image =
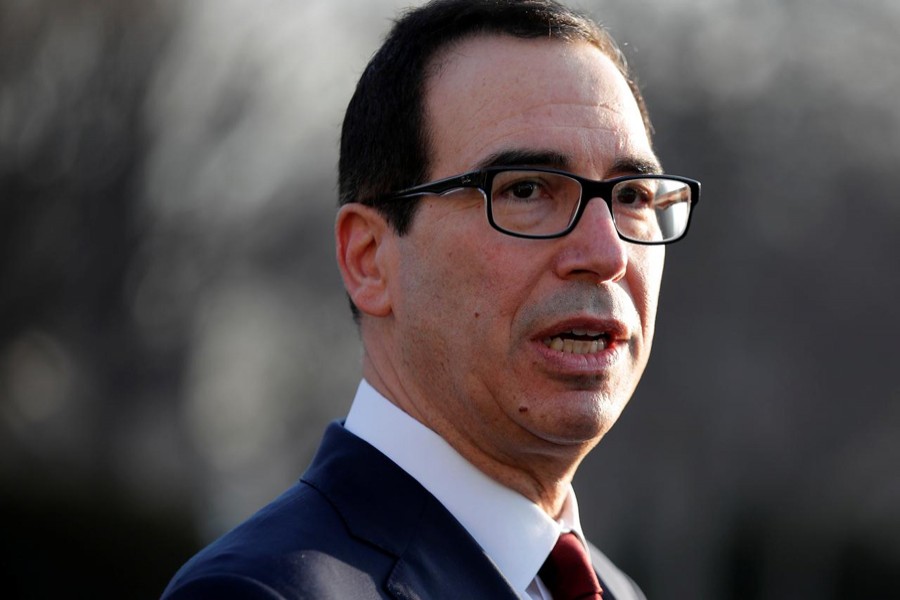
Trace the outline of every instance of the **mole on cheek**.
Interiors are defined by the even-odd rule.
[[[518,410],[520,414],[521,413],[527,413],[529,409],[528,408],[527,406],[520,406]]]

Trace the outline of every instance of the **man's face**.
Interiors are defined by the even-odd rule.
[[[472,188],[441,197],[424,196],[409,233],[397,238],[396,276],[390,285],[398,370],[407,393],[418,400],[416,409],[430,425],[457,447],[462,445],[508,464],[571,447],[595,444],[614,423],[636,387],[650,354],[664,254],[663,248],[635,245],[619,240],[604,201],[592,200],[575,230],[564,238],[545,240],[518,239],[493,230],[485,217],[484,199]],[[626,83],[611,61],[591,44],[550,40],[524,40],[503,36],[481,36],[463,41],[441,54],[426,87],[426,105],[431,157],[430,180],[448,177],[498,162],[561,168],[594,180],[634,173],[638,165],[657,164],[637,104]]]

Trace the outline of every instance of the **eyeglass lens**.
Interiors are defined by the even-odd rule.
[[[512,233],[542,236],[559,234],[569,229],[577,213],[582,194],[582,186],[578,181],[562,174],[523,170],[498,172],[493,179],[491,191],[491,207],[493,219],[497,226]],[[662,178],[635,178],[616,183],[611,192],[612,216],[618,232],[627,239],[644,242],[665,242],[681,237],[687,226],[691,204],[691,190],[688,184],[678,180]]]

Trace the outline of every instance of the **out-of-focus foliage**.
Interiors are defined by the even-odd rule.
[[[195,546],[230,527],[285,487],[303,470],[326,422],[345,413],[357,381],[360,350],[334,264],[332,243],[337,139],[342,112],[360,72],[402,2],[385,0],[191,0],[0,0],[0,507],[0,571],[18,596],[154,597]],[[639,75],[657,131],[656,147],[669,171],[702,179],[703,195],[689,239],[670,249],[653,359],[629,410],[579,472],[576,482],[587,533],[640,580],[651,598],[882,598],[900,587],[900,387],[896,382],[900,237],[900,8],[894,1],[632,0],[581,5],[611,28]]]

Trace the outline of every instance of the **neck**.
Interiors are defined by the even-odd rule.
[[[517,492],[535,503],[551,518],[557,519],[562,512],[573,477],[579,464],[592,447],[562,446],[533,438],[528,446],[518,445],[502,454],[497,453],[496,447],[484,448],[468,435],[440,422],[432,422],[424,424],[437,432],[463,457],[481,471],[502,485]]]
[[[553,519],[557,519],[563,510],[573,476],[579,464],[596,442],[573,445],[564,445],[541,440],[526,432],[499,449],[495,446],[485,447],[474,437],[438,412],[427,410],[428,405],[415,400],[426,392],[410,387],[410,382],[397,377],[394,371],[377,368],[366,354],[363,361],[363,375],[369,384],[396,406],[439,435],[466,460],[495,481],[531,500]]]

